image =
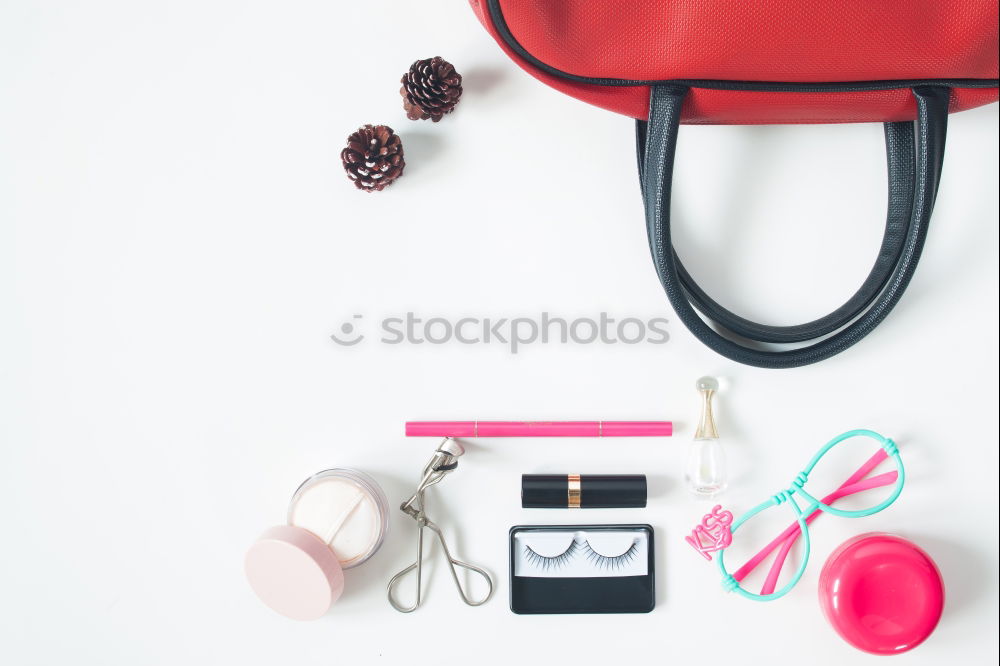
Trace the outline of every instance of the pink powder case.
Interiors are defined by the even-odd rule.
[[[368,475],[352,469],[330,469],[310,477],[295,491],[288,510],[288,524],[270,528],[263,533],[248,551],[245,560],[245,572],[253,590],[262,601],[274,610],[292,619],[309,620],[323,616],[344,590],[344,570],[361,564],[373,555],[381,546],[388,528],[388,502],[380,486]]]

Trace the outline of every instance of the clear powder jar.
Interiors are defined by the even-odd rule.
[[[336,468],[319,472],[303,482],[295,492],[289,504],[287,520],[289,525],[305,529],[317,536],[333,550],[343,569],[355,567],[369,559],[381,546],[387,533],[389,516],[388,503],[385,493],[372,477],[358,470],[343,468]]]

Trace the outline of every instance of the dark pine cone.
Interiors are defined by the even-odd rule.
[[[405,165],[401,140],[390,127],[383,125],[369,125],[362,127],[348,137],[347,146],[341,154],[344,169],[357,188],[369,192],[382,190],[402,174]]]
[[[451,113],[458,102],[462,92],[462,76],[457,73],[452,65],[439,57],[415,61],[401,80],[402,86],[400,93],[404,100],[404,108],[409,119],[414,120],[431,118],[434,123],[440,121],[444,114]]]

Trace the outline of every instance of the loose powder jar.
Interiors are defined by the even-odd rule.
[[[288,525],[306,529],[316,535],[333,550],[342,568],[347,569],[361,564],[373,555],[381,546],[388,528],[388,504],[385,494],[373,478],[362,472],[350,469],[331,469],[317,474],[305,481],[294,494],[288,509]]]
[[[371,557],[381,546],[388,528],[388,504],[385,494],[375,480],[363,472],[350,469],[330,469],[310,477],[296,490],[289,505],[287,524],[267,529],[248,551],[245,562],[246,575],[257,596],[274,610],[294,619],[316,619],[325,614],[343,591],[345,569],[357,566]]]

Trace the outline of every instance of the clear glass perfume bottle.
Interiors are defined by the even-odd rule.
[[[712,497],[724,491],[727,485],[727,469],[725,455],[720,442],[714,419],[712,408],[712,400],[719,387],[718,382],[715,378],[706,376],[697,380],[696,387],[702,395],[702,408],[700,421],[693,441],[690,448],[685,474],[685,482],[690,491],[701,497]]]

